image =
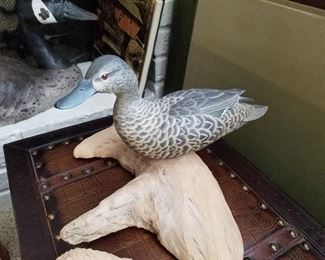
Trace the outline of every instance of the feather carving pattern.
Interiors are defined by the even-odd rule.
[[[129,104],[122,110],[114,114],[114,122],[119,134],[126,143],[134,150],[146,156],[157,159],[163,159],[176,157],[191,151],[196,151],[201,149],[225,135],[237,129],[246,123],[249,114],[253,106],[244,102],[240,102],[241,96],[245,91],[239,89],[223,90],[199,89],[177,91],[160,99],[149,101],[141,99]]]

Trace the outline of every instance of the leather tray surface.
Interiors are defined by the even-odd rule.
[[[0,259],[3,260],[9,260],[10,258],[9,259],[9,254],[6,248],[0,243]]]
[[[134,178],[131,174],[119,166],[117,162],[111,159],[75,159],[72,155],[73,148],[83,139],[89,135],[111,124],[111,118],[106,118],[20,141],[5,146],[5,153],[11,190],[23,259],[53,259],[73,247],[60,240],[58,234],[61,228],[66,224],[81,214],[94,207],[104,198],[108,196]],[[226,144],[222,142],[218,142],[198,154],[208,166],[219,183],[229,206],[240,229],[244,242],[246,259],[324,259],[324,229],[313,219],[281,191],[271,183],[257,170]],[[86,244],[77,245],[109,252],[122,257],[129,257],[135,259],[176,259],[162,247],[154,234],[138,228],[128,228]],[[276,194],[277,198],[272,200],[272,192]]]

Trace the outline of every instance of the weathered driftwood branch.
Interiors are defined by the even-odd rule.
[[[62,255],[57,258],[56,260],[88,260],[92,259],[97,260],[119,260],[117,259],[126,260],[131,260],[128,258],[120,258],[114,255],[104,252],[87,248],[76,248],[68,251]]]
[[[243,245],[241,235],[239,230],[217,182],[208,168],[199,157],[194,153],[173,159],[165,160],[151,160],[138,155],[125,145],[116,132],[113,126],[98,133],[83,141],[74,151],[74,156],[78,158],[103,157],[112,157],[118,160],[123,167],[135,174],[136,178],[102,201],[98,206],[82,215],[64,227],[60,234],[62,239],[72,244],[90,241],[125,228],[131,226],[143,228],[155,233],[164,247],[179,259],[243,259]]]

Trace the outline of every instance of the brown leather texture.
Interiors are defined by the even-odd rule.
[[[36,207],[34,215],[38,212],[43,212],[37,228],[44,233],[44,245],[43,252],[54,252],[45,257],[37,252],[38,248],[31,249],[32,242],[28,241],[27,225],[32,225],[35,221],[27,224],[28,219],[20,214],[16,214],[20,240],[22,248],[23,259],[52,259],[73,247],[58,238],[59,230],[66,224],[81,214],[94,207],[104,198],[108,196],[134,178],[131,174],[118,165],[116,161],[109,159],[92,159],[86,160],[73,158],[72,153],[73,149],[83,137],[74,136],[73,138],[61,134],[59,139],[54,142],[41,145],[39,139],[37,146],[27,149],[27,157],[22,154],[21,158],[22,162],[26,159],[29,166],[29,179],[33,180],[32,187],[33,196],[37,202],[28,207]],[[243,238],[245,250],[245,259],[324,259],[317,248],[308,240],[303,232],[281,215],[278,208],[276,212],[262,194],[256,192],[242,179],[239,168],[234,170],[231,165],[220,158],[220,150],[217,145],[201,151],[199,155],[208,166],[219,183],[229,206],[239,227]],[[128,228],[86,244],[78,245],[108,252],[121,257],[129,257],[136,260],[145,259],[176,259],[163,248],[154,234],[139,228]],[[15,150],[18,144],[4,150],[8,159],[8,170],[15,210],[23,207],[21,200],[25,199],[19,197],[29,183],[22,184],[20,180],[27,176],[18,174],[15,168],[13,157],[15,153],[19,160],[19,152]],[[29,148],[33,140],[28,140]],[[45,140],[44,135],[41,140]]]
[[[81,214],[94,207],[103,199],[111,194],[134,178],[135,177],[121,167],[114,160],[94,159],[86,160],[73,158],[72,153],[73,149],[78,142],[72,142],[72,143],[46,147],[37,151],[32,152],[32,156],[37,176],[38,183],[48,218],[48,222],[56,249],[58,256],[71,247],[55,237],[63,226]],[[123,257],[129,257],[133,259],[176,259],[163,248],[157,239],[156,236],[145,230],[136,228],[127,228],[127,229],[117,232],[88,244],[84,244],[81,246],[105,251]],[[64,179],[64,176],[69,176],[69,179]],[[36,169],[37,165],[42,165]],[[46,188],[41,187],[45,184]]]
[[[73,158],[72,151],[77,142],[72,143],[46,147],[33,156],[34,165],[42,165],[36,170],[37,177],[50,228],[55,240],[55,246],[58,254],[63,253],[67,246],[63,241],[55,239],[55,237],[63,226],[84,212],[96,206],[100,201],[131,180],[133,176],[113,161],[98,159],[85,160]],[[298,253],[301,259],[317,259],[316,255],[299,250],[300,244],[304,241],[303,236],[288,223],[284,223],[280,216],[266,205],[262,206],[263,200],[256,194],[227,166],[210,150],[199,152],[201,157],[211,170],[218,181],[240,229],[243,237],[246,257],[254,259],[275,259],[285,254],[284,259],[294,258]],[[146,231],[135,228],[129,228],[83,246],[106,251],[122,257],[129,257],[135,259],[174,259],[158,242],[155,236]],[[294,255],[287,251],[295,247]],[[41,189],[44,183],[48,188]]]
[[[4,245],[3,246],[0,242],[0,260],[10,260],[9,254],[7,250]]]

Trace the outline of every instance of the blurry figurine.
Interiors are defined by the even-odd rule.
[[[87,21],[93,21],[97,20],[97,15],[78,7],[70,1],[66,0],[17,0],[16,8],[19,19],[19,27],[22,32],[24,41],[28,47],[36,61],[42,68],[53,69],[62,69],[71,66],[70,62],[65,60],[61,55],[58,55],[46,40],[41,28],[45,25],[60,23],[70,20]]]
[[[18,18],[16,14],[15,13],[15,7],[16,1],[14,0],[0,0],[0,32],[2,32],[6,31],[11,32],[17,29],[18,25]]]
[[[49,70],[39,69],[29,66],[21,61],[13,58],[2,56],[0,54],[0,127],[6,125],[18,122],[31,117],[52,107],[57,99],[62,97],[77,86],[82,78],[81,70],[75,66],[62,70]]]

